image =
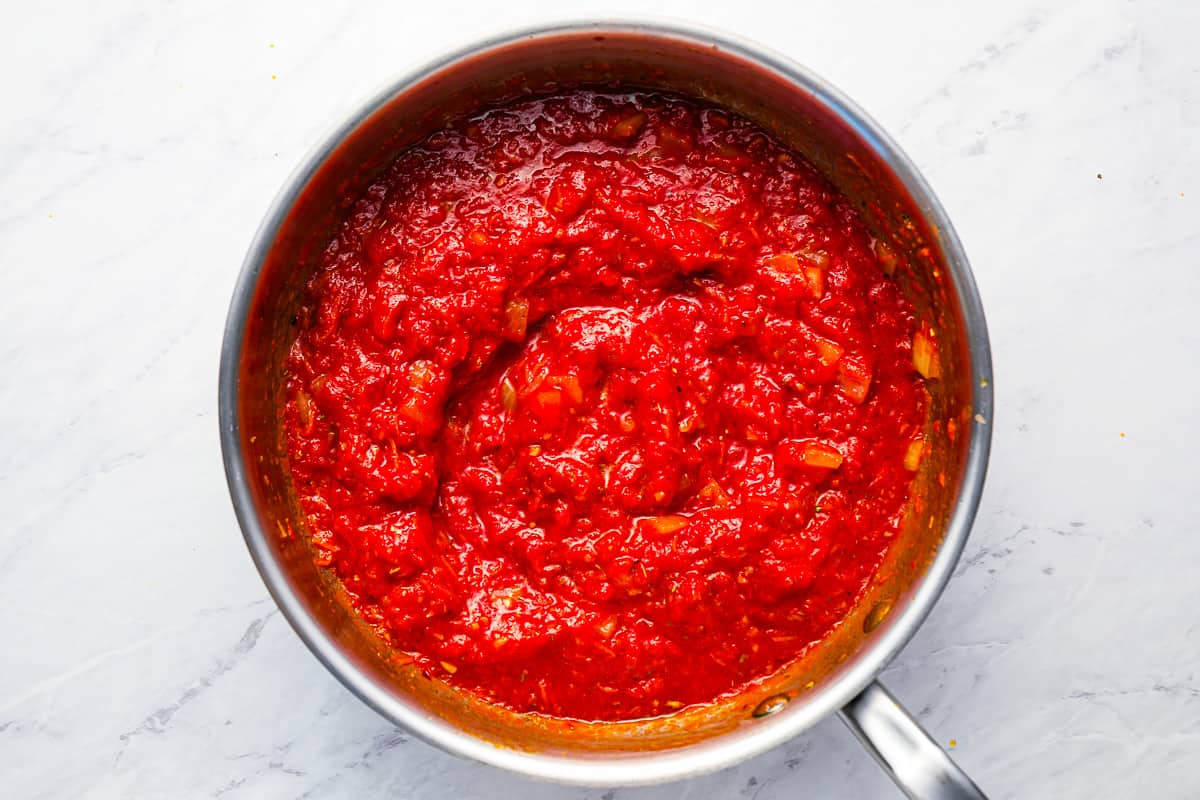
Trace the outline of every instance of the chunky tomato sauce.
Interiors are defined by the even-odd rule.
[[[336,572],[364,620],[429,674],[518,710],[585,719],[635,719],[714,700],[778,669],[831,632],[871,579],[898,528],[920,446],[926,396],[913,364],[914,311],[886,273],[895,259],[874,243],[852,208],[809,163],[755,126],[722,110],[665,95],[575,91],[492,109],[437,133],[400,156],[353,205],[312,281],[288,367],[286,423],[291,469],[320,562]]]

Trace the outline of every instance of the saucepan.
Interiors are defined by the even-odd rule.
[[[906,156],[866,114],[828,83],[784,57],[728,36],[671,24],[588,21],[505,34],[452,53],[397,79],[346,118],[304,161],[280,192],[253,241],[232,298],[220,364],[219,411],[224,463],[234,506],[253,559],[281,610],[313,653],[349,689],[387,719],[451,753],[541,779],[584,785],[635,785],[679,779],[732,765],[791,739],[827,715],[838,713],[907,794],[918,797],[980,797],[980,791],[875,679],[930,613],[964,547],[984,484],[992,411],[991,362],[984,316],[966,256],[940,203]],[[867,226],[903,263],[896,280],[937,335],[937,379],[929,381],[928,447],[897,542],[862,599],[830,636],[780,672],[730,698],[653,719],[593,723],[516,713],[424,676],[388,650],[351,610],[336,579],[315,564],[289,474],[281,422],[283,365],[306,282],[346,206],[397,153],[452,120],[505,97],[577,84],[603,84],[663,90],[705,99],[753,120],[805,155],[855,204]]]

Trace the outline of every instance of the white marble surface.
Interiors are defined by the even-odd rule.
[[[434,11],[388,1],[346,5],[103,2],[5,4],[0,10],[0,529],[0,795],[13,798],[106,797],[676,798],[894,797],[896,793],[836,719],[743,766],[680,785],[604,792],[536,784],[449,757],[393,729],[343,690],[312,658],[274,608],[246,554],[223,486],[215,414],[217,352],[228,296],[251,233],[287,173],[328,124],[393,73],[470,37],[549,15],[636,11],[641,3],[433,3]],[[932,616],[884,679],[994,797],[1195,797],[1200,790],[1200,507],[1197,489],[1200,267],[1200,5],[1182,2],[765,3],[688,1],[662,4],[660,13],[722,26],[791,53],[849,93],[891,130],[940,193],[972,257],[992,328],[997,398],[994,456],[981,514],[957,575]]]

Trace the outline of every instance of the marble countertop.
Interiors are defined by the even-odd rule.
[[[787,745],[730,770],[668,787],[603,791],[541,785],[450,757],[392,728],[344,690],[307,651],[276,610],[246,554],[223,483],[215,414],[217,360],[228,297],[252,233],[284,177],[328,126],[393,73],[475,36],[564,12],[563,3],[353,4],[342,10],[287,3],[105,3],[15,4],[0,12],[0,286],[0,612],[7,642],[0,654],[0,784],[6,797],[330,797],[594,799],[892,797],[899,795],[838,721],[829,719]],[[1197,490],[1200,270],[1200,5],[1168,2],[768,3],[663,2],[657,12],[730,29],[793,55],[854,97],[898,139],[942,197],[972,258],[992,331],[997,399],[993,458],[981,513],[956,575],[928,622],[883,676],[886,683],[994,797],[1194,797],[1200,786],[1200,494]],[[571,3],[572,14],[612,15],[645,8],[631,0]]]

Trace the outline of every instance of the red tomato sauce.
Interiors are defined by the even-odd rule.
[[[856,212],[808,162],[757,127],[725,111],[669,95],[573,91],[494,108],[434,134],[398,157],[352,206],[312,280],[289,359],[285,423],[292,475],[321,565],[334,570],[363,619],[428,674],[522,712],[602,720],[656,716],[735,691],[789,663],[836,627],[873,576],[898,528],[913,474],[904,464],[923,427],[926,397],[913,363],[914,310],[885,271]]]

